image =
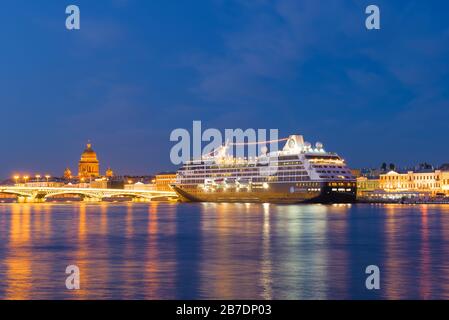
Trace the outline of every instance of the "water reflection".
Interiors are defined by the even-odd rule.
[[[386,259],[384,268],[386,272],[386,279],[385,294],[388,299],[398,299],[401,297],[406,295],[408,288],[403,285],[409,265],[407,265],[408,261],[403,255],[407,250],[400,250],[408,245],[408,243],[404,238],[407,227],[406,223],[400,214],[401,209],[400,205],[390,204],[385,206],[386,220],[385,218],[386,252]]]
[[[159,203],[155,202],[149,205],[148,210],[147,232],[146,255],[144,261],[144,267],[141,271],[144,278],[144,285],[143,289],[145,299],[159,299],[164,296],[166,300],[175,298],[175,277],[177,264],[177,260],[175,254],[176,246],[172,243],[165,241],[176,235],[175,206],[168,204],[162,204],[162,209]]]
[[[430,251],[429,237],[428,214],[428,207],[425,205],[421,207],[421,244],[420,253],[421,257],[420,262],[420,271],[421,275],[420,280],[420,299],[429,299],[431,294],[431,290],[430,271],[431,262]]]
[[[8,247],[12,249],[5,262],[6,268],[6,275],[5,280],[6,286],[5,299],[28,299],[31,288],[31,253],[27,248],[28,243],[30,239],[30,215],[31,209],[29,204],[23,206],[14,203],[11,207],[12,216],[10,226],[10,234]]]
[[[157,204],[152,204],[149,208],[148,215],[149,213],[148,226],[148,237],[146,262],[145,274],[148,282],[145,299],[156,299],[159,291],[161,288],[161,284],[160,279],[158,275],[161,271],[160,268],[161,260],[160,262],[159,244],[157,243],[158,239],[158,217]]]
[[[351,245],[348,230],[348,214],[350,205],[335,205],[328,209],[327,216],[328,214],[326,233],[327,234],[326,238],[327,244],[330,248],[327,250],[326,265],[326,271],[327,291],[331,296],[338,297],[338,299],[347,299],[351,298],[348,287],[351,277],[351,268],[349,264],[350,254],[347,248]]]
[[[273,282],[272,275],[272,264],[270,240],[271,235],[270,222],[270,204],[266,203],[263,206],[263,222],[262,245],[262,254],[260,282],[262,289],[262,293],[261,295],[263,299],[269,300],[273,298],[272,287]]]
[[[77,238],[76,249],[75,254],[73,258],[67,261],[67,265],[75,265],[79,267],[80,271],[80,290],[72,291],[67,291],[81,299],[85,299],[88,298],[88,292],[87,288],[91,287],[90,269],[87,263],[89,258],[89,254],[87,249],[88,245],[87,240],[87,210],[85,203],[81,203],[73,208],[73,215],[74,219],[78,219],[78,235],[71,235],[71,239],[67,239],[68,244],[72,240]],[[67,232],[70,234],[72,232]]]
[[[0,298],[9,299],[110,299],[202,299],[310,299],[387,298],[391,299],[414,298],[449,298],[449,250],[446,244],[449,232],[449,210],[448,206],[354,205],[350,206],[247,204],[179,204],[154,202],[149,204],[88,204],[84,203],[62,204],[0,204]],[[370,264],[377,264],[381,270],[381,290],[374,292],[365,289],[365,267]],[[81,290],[71,292],[65,288],[65,267],[72,263],[81,269]]]

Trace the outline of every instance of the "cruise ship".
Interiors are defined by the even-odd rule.
[[[282,140],[286,141],[282,150],[269,152],[266,147],[262,147],[262,152],[258,157],[238,158],[227,155],[228,144],[221,146],[211,154],[203,156],[199,159],[188,161],[178,170],[175,183],[171,186],[183,201],[204,202],[245,202],[280,203],[301,203],[305,202],[320,203],[351,203],[356,201],[356,179],[341,157],[335,153],[325,151],[322,143],[317,142],[314,146],[304,140],[303,135],[292,135]]]

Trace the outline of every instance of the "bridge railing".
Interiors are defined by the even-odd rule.
[[[44,201],[47,197],[70,194],[76,194],[88,199],[96,199],[100,201],[104,198],[110,198],[116,196],[129,196],[135,198],[145,198],[150,200],[153,198],[167,197],[172,198],[177,197],[175,192],[155,190],[140,190],[118,189],[85,188],[69,187],[36,187],[14,186],[0,186],[0,193],[14,194],[19,197],[19,200],[34,202],[39,202]]]

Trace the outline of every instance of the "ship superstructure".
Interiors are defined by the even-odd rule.
[[[312,144],[305,142],[302,135],[292,135],[285,139],[286,143],[282,150],[269,152],[266,147],[258,157],[232,157],[227,154],[228,143],[200,159],[188,161],[178,170],[176,182],[172,187],[184,201],[214,202],[254,202],[287,203],[313,202],[326,203],[350,203],[355,201],[356,195],[356,180],[343,159],[335,153],[326,152],[322,143]]]

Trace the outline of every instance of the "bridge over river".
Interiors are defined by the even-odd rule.
[[[8,194],[17,196],[19,202],[44,202],[49,198],[54,198],[59,196],[74,195],[82,197],[84,201],[93,202],[98,202],[108,198],[123,197],[131,198],[136,201],[149,201],[166,198],[172,199],[176,199],[177,197],[176,193],[171,191],[141,190],[115,189],[80,188],[70,187],[36,187],[14,186],[0,186],[0,194]]]

